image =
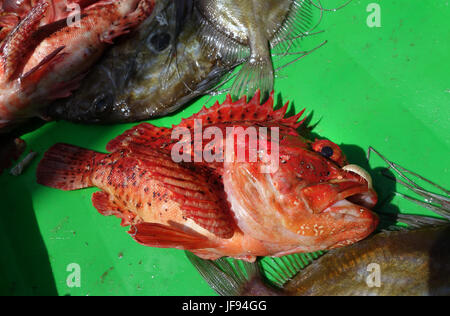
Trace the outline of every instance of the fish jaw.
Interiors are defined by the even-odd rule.
[[[281,253],[306,252],[331,249],[351,244],[364,238],[374,231],[378,224],[378,217],[368,209],[376,203],[376,194],[359,175],[337,168],[332,173],[334,178],[322,183],[310,183],[300,179],[289,169],[281,165],[278,171],[272,174],[261,174],[255,164],[241,163],[225,163],[223,179],[226,193],[238,226],[244,233],[265,243],[278,244],[279,251],[272,245],[272,256]],[[352,199],[362,201],[362,205],[352,203]]]
[[[330,236],[329,240],[326,243],[326,249],[333,249],[352,244],[365,238],[375,230],[379,222],[378,216],[373,212],[366,208],[348,201],[344,199],[337,202],[323,211],[325,219],[331,218],[331,223],[328,229]],[[317,229],[312,231],[316,235],[320,235],[320,230]]]

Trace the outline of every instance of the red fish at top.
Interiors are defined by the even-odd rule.
[[[37,170],[37,180],[40,184],[64,190],[74,190],[94,186],[103,190],[93,194],[93,205],[102,215],[114,215],[122,219],[122,226],[131,225],[130,235],[141,244],[153,247],[166,247],[190,250],[202,258],[211,259],[227,256],[252,261],[258,256],[280,256],[292,253],[331,249],[351,244],[368,236],[377,226],[378,218],[370,209],[375,205],[377,198],[368,175],[355,165],[347,165],[345,156],[337,145],[327,140],[310,141],[300,136],[297,130],[301,122],[297,122],[302,113],[285,119],[287,105],[279,110],[273,110],[273,94],[265,104],[259,105],[260,97],[258,93],[248,104],[245,98],[233,103],[229,95],[225,102],[201,111],[171,128],[161,128],[145,123],[138,125],[110,142],[106,148],[111,154],[104,154],[64,144],[57,144],[46,153]],[[278,153],[271,160],[263,159],[250,160],[251,137],[228,133],[237,130],[247,132],[252,128],[271,130],[258,138],[260,143],[256,152],[258,157],[267,157],[268,153]],[[200,152],[224,153],[229,143],[234,146],[233,154],[225,159],[198,159]],[[261,166],[273,166],[274,158],[278,167],[263,172]],[[238,159],[239,149],[247,150],[245,159]],[[181,162],[175,159],[180,154],[187,154]],[[193,137],[179,131],[192,132]]]
[[[57,98],[67,97],[77,88],[82,77],[101,55],[106,47],[115,38],[135,28],[145,19],[154,13],[158,0],[124,0],[120,1],[110,0],[95,1],[81,0],[68,1],[71,3],[78,3],[80,7],[87,6],[81,10],[78,19],[67,19],[67,14],[60,8],[62,1],[41,0],[31,7],[27,9],[27,1],[17,8],[8,8],[0,18],[0,23],[13,25],[14,27],[3,40],[0,47],[0,132],[6,130],[10,126],[25,119],[39,114],[39,109]],[[4,10],[5,5],[15,2],[5,0],[2,4]]]

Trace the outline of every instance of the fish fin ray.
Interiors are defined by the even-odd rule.
[[[262,270],[262,265],[254,259],[250,262],[228,258],[220,258],[214,261],[203,259],[194,254],[197,252],[195,251],[185,251],[186,256],[198,271],[203,278],[219,295],[226,296],[277,296],[282,294],[279,287],[266,278]]]
[[[195,233],[187,232],[171,226],[154,223],[146,223],[140,223],[131,227],[129,234],[140,244],[151,247],[164,248],[172,248],[188,250],[189,249],[214,248],[217,244],[210,240],[205,236]]]
[[[291,128],[296,129],[305,121],[298,121],[303,114],[305,109],[296,115],[286,118],[286,112],[288,104],[278,110],[274,110],[274,92],[272,92],[266,102],[262,104],[260,102],[261,93],[258,89],[251,101],[247,102],[246,95],[237,101],[233,102],[231,95],[227,95],[226,100],[222,103],[216,102],[212,107],[208,108],[204,107],[197,113],[188,118],[184,119],[177,125],[171,128],[159,127],[154,126],[148,123],[142,123],[126,131],[109,142],[106,149],[111,152],[121,149],[126,148],[131,144],[139,144],[155,148],[165,144],[158,143],[158,139],[167,138],[172,132],[174,128],[186,128],[190,130],[194,129],[195,120],[201,121],[204,127],[221,123],[246,121],[257,122],[278,123]]]
[[[266,99],[269,93],[273,90],[274,80],[274,71],[272,62],[270,58],[265,59],[260,61],[254,61],[250,60],[243,65],[232,85],[231,90],[231,95],[238,98],[244,95],[253,96],[259,88],[262,99]]]
[[[106,150],[112,152],[127,147],[129,143],[143,144],[147,145],[153,143],[157,139],[170,134],[170,129],[163,127],[157,127],[148,123],[142,123],[126,131],[122,134],[110,141],[107,145]]]
[[[189,260],[194,266],[198,271],[203,278],[211,287],[215,291],[222,296],[238,296],[245,284],[245,279],[244,282],[238,279],[235,272],[231,269],[226,272],[220,267],[220,263],[225,266],[229,265],[228,261],[222,258],[214,261],[210,260],[205,260],[200,258],[194,254],[188,251],[184,251]]]
[[[48,55],[41,60],[38,64],[26,73],[21,75],[22,82],[29,82],[36,83],[40,81],[43,76],[51,71],[55,65],[63,59],[66,54],[64,53],[59,53],[65,48],[62,46],[57,48]]]
[[[246,59],[250,56],[250,51],[249,47],[240,44],[219,31],[213,26],[212,26],[208,20],[204,18],[200,15],[199,21],[199,36],[201,41],[202,49],[203,49],[209,52],[213,52],[216,56],[220,56],[221,60],[231,64],[238,63]]]
[[[311,1],[309,0],[293,0],[292,7],[287,16],[282,26],[272,40],[271,45],[274,52],[282,51],[285,52],[291,45],[286,45],[289,43],[295,44],[295,40],[305,38],[314,27],[312,23],[313,15]]]
[[[152,171],[152,176],[172,194],[172,199],[179,203],[184,216],[191,219],[197,224],[220,238],[231,238],[234,234],[235,229],[232,222],[230,209],[225,197],[222,192],[221,182],[210,175],[206,175],[200,170],[195,169],[191,170],[187,169],[183,165],[174,163],[169,155],[158,151],[153,148],[143,145],[129,144],[130,155],[137,155],[138,159],[144,164],[146,164],[145,168]]]
[[[49,3],[45,1],[40,1],[28,14],[9,34],[2,43],[0,49],[1,53],[0,62],[1,70],[0,75],[3,81],[7,81],[11,79],[22,65],[23,60],[32,47],[34,42],[32,39],[33,33],[38,29],[40,21],[44,18],[49,6]]]
[[[68,191],[91,187],[90,175],[93,171],[94,166],[94,162],[98,155],[96,152],[70,145],[60,143],[55,145],[46,152],[37,169],[37,183],[50,187]]]
[[[125,227],[130,225],[135,217],[131,212],[125,211],[121,209],[116,205],[115,205],[111,199],[111,195],[104,191],[100,191],[96,192],[92,195],[92,201],[93,205],[98,211],[101,215],[108,216],[113,215],[121,219],[121,226]]]

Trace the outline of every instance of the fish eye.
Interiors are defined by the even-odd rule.
[[[333,156],[333,149],[329,146],[326,146],[322,147],[322,148],[320,152],[324,157],[329,158]]]
[[[113,97],[109,94],[101,94],[94,99],[93,104],[94,110],[96,114],[103,114],[107,112],[111,107],[113,102]]]
[[[337,164],[340,166],[342,166],[346,164],[346,158],[339,146],[332,142],[328,140],[318,140],[316,139],[314,143],[312,145],[312,149],[326,158],[332,160]]]
[[[171,38],[170,34],[166,33],[159,33],[154,35],[153,35],[150,40],[150,43],[155,50],[159,52],[163,51],[164,50],[169,46],[171,39]]]

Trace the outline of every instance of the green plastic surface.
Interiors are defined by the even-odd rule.
[[[383,200],[393,190],[405,191],[379,175],[379,167],[386,166],[380,159],[372,157],[369,166],[364,156],[368,146],[372,146],[392,160],[431,179],[449,189],[450,105],[450,9],[448,1],[399,0],[373,1],[354,1],[338,12],[328,12],[318,29],[326,31],[303,43],[309,48],[325,39],[329,41],[324,47],[282,71],[276,81],[276,96],[292,102],[297,112],[305,107],[312,118],[311,123],[318,123],[313,132],[340,144],[350,161],[368,168],[374,178],[375,186]],[[96,189],[65,192],[37,185],[35,177],[36,167],[43,153],[56,142],[63,142],[104,152],[106,142],[135,124],[108,126],[82,126],[64,122],[50,123],[23,138],[28,142],[28,150],[38,151],[39,155],[21,177],[14,177],[4,173],[0,178],[0,294],[99,295],[215,295],[180,250],[147,248],[133,241],[115,218],[102,216],[92,207],[91,196]],[[204,97],[188,107],[171,116],[150,122],[160,126],[169,126],[198,111],[208,98]],[[430,214],[414,204],[397,197],[383,205],[385,210]],[[381,27],[368,27],[366,21],[369,14],[366,10],[368,3],[381,4]],[[81,287],[69,287],[66,281],[70,274],[66,268],[74,262],[81,267]],[[334,7],[339,1],[323,1],[325,7]],[[224,95],[214,99],[224,100]]]

